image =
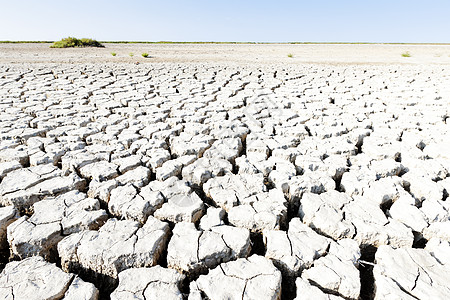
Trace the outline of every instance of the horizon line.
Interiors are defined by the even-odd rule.
[[[99,41],[100,43],[117,44],[287,44],[285,45],[294,44],[349,44],[347,45],[356,44],[370,44],[377,45],[375,44],[390,45],[450,45],[450,42],[437,43],[429,42],[298,42],[294,41],[288,42],[244,42],[222,41],[121,41],[123,40],[114,41],[108,40],[110,41]],[[1,44],[30,43],[53,43],[56,41],[22,40],[13,41],[11,40],[1,40],[0,42]]]

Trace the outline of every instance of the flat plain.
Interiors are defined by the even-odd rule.
[[[450,297],[450,206],[448,198],[450,189],[450,45],[401,45],[173,44],[106,44],[106,48],[50,49],[48,44],[0,44],[0,249],[1,255],[0,298],[9,299],[350,299],[445,299]]]
[[[261,64],[300,64],[304,63],[335,64],[418,64],[422,65],[429,64],[446,65],[450,64],[450,45],[378,44],[123,44],[105,43],[105,48],[83,48],[49,49],[50,44],[0,44],[0,63],[115,63],[122,62],[126,63],[135,62],[146,63],[163,62],[186,63],[194,62],[202,63]],[[405,58],[400,55],[407,52],[411,53],[411,57]],[[140,55],[145,52],[149,54],[149,58],[145,59]],[[288,54],[292,54],[293,58],[289,58]],[[117,55],[112,57],[111,52]],[[131,52],[134,56],[130,57]]]

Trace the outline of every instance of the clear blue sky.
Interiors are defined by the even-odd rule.
[[[226,0],[222,1],[208,0],[177,0],[155,1],[131,0],[127,1],[109,0],[0,0],[0,40],[57,40],[67,36],[88,37],[100,40],[157,41],[238,41],[281,42],[296,41],[333,42],[450,42],[450,0],[377,0],[319,0],[299,1],[289,0],[267,1]]]

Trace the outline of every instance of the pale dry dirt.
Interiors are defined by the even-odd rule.
[[[142,299],[283,299],[450,299],[450,139],[450,45],[246,45],[106,44],[106,48],[50,49],[50,44],[0,44],[0,299]],[[406,58],[400,55],[408,50],[412,57]],[[142,58],[143,51],[152,57]]]
[[[105,44],[105,48],[87,48],[53,49],[48,47],[52,44],[0,44],[0,63],[103,63],[129,62],[134,63],[172,62],[181,63],[191,62],[226,63],[238,63],[242,64],[265,63],[298,64],[309,63],[345,64],[450,64],[450,45],[396,45],[372,44],[235,44]],[[406,58],[400,55],[408,51],[412,57]],[[145,52],[149,54],[149,58],[144,58],[140,55]],[[111,56],[111,52],[116,52],[116,57]],[[292,59],[287,55],[292,54]],[[134,56],[130,57],[131,52]]]

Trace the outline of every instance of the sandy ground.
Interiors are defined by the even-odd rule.
[[[243,44],[236,45],[228,44],[123,44],[106,44],[104,48],[51,49],[49,44],[0,44],[0,63],[117,63],[142,63],[165,62],[185,63],[189,62],[255,64],[263,63],[290,64],[318,63],[331,64],[393,64],[450,65],[450,45],[386,45],[380,44],[346,45],[316,44],[310,45],[266,44],[253,45]],[[409,51],[411,57],[405,59],[401,54]],[[145,52],[149,54],[149,58],[144,58],[140,55]],[[112,57],[111,52],[117,53]],[[292,58],[287,56],[292,53]],[[131,52],[134,56],[130,57]]]

